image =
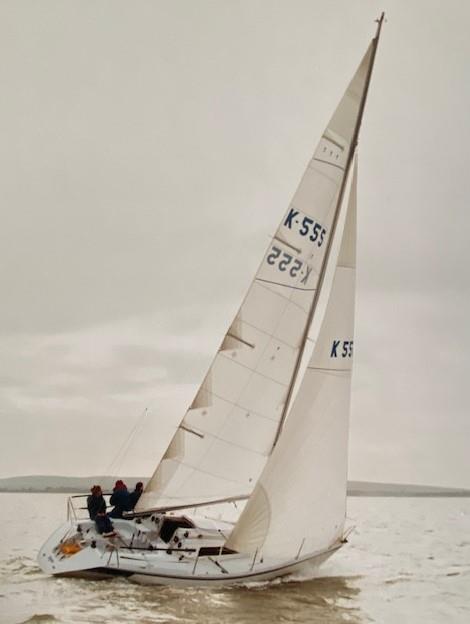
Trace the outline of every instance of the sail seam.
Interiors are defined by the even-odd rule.
[[[333,139],[325,133],[322,135],[322,139],[323,138],[331,143],[343,151],[343,153],[347,146],[348,145],[343,145],[341,144],[337,141]]]
[[[210,394],[220,400],[234,407],[237,407],[245,411],[250,413],[250,414],[271,422],[277,422],[278,420],[274,418],[271,418],[249,408],[232,401],[217,394],[211,391]],[[282,384],[275,382],[284,388],[286,387]],[[208,409],[206,408],[195,408],[198,409]],[[190,411],[192,410],[188,410],[187,415]]]
[[[273,281],[260,278],[255,278],[255,281],[267,283],[272,284],[283,287],[289,288],[295,290],[299,290],[305,292],[311,292],[317,290],[314,288],[302,288],[294,286]],[[291,301],[290,298],[289,301]]]
[[[298,348],[283,340],[280,338],[275,337],[264,330],[249,322],[245,320],[240,321],[246,325],[258,331],[266,337],[274,339],[280,343],[290,348],[294,349]],[[302,309],[304,308],[299,308],[303,311],[304,311],[305,315],[307,313]],[[229,351],[229,349],[225,350],[223,351]],[[223,353],[225,352],[221,352],[219,353]]]
[[[337,163],[332,163],[328,161],[315,157],[313,157],[312,160],[325,164],[330,165],[334,167],[339,169],[344,172],[345,170],[345,168],[341,166],[336,164]]]
[[[230,482],[236,484],[242,484],[242,482],[240,481],[233,480],[225,476],[211,472],[184,462],[180,461],[179,464],[196,472],[209,475],[218,479]]]
[[[256,345],[245,340],[240,337],[235,335],[235,334],[228,332],[227,332],[225,336],[233,339],[240,342],[249,347],[253,349],[254,349]],[[232,349],[228,348],[227,349],[223,349],[223,351],[228,351]],[[221,351],[222,353],[222,348]]]
[[[302,249],[296,247],[290,243],[281,238],[276,234],[273,237],[274,240],[276,240],[281,243],[295,251],[300,255],[302,253]]]
[[[251,448],[238,443],[232,442],[224,438],[203,430],[203,429],[200,430],[204,432],[204,437],[210,438],[224,443],[228,445],[248,451],[261,456],[266,456],[266,453],[260,452],[262,451],[257,451]],[[276,421],[271,421],[275,424],[276,424]]]
[[[308,366],[307,367],[308,370],[316,370],[326,372],[351,372],[351,368],[347,368],[341,369],[324,367]]]
[[[280,293],[271,289],[262,282],[259,281],[258,278],[255,278],[254,282],[258,282],[259,286],[272,293],[276,295],[280,298],[290,303],[295,306],[301,310],[307,315],[307,311],[298,303],[294,301],[289,297],[287,297]],[[255,326],[253,325],[253,327],[257,327]]]
[[[252,375],[256,374],[270,381],[277,383],[282,386],[287,387],[285,384],[276,380],[261,372],[256,369],[250,368],[249,366],[229,357],[223,353],[225,352],[219,352],[222,356],[235,364],[248,370],[252,373]],[[296,348],[292,347],[288,347],[295,351],[296,351]]]

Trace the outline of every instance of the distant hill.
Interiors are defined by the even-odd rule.
[[[105,476],[73,477],[42,475],[35,475],[33,476],[22,476],[0,479],[0,492],[46,492],[69,493],[88,493],[92,485],[97,484],[101,485],[104,492],[108,491],[111,492],[117,478],[122,479],[131,491],[139,480],[145,483],[150,479],[147,477],[125,477]]]
[[[348,481],[348,496],[363,496],[412,497],[470,497],[470,489],[441,487],[437,486],[429,486],[409,484],[381,483],[356,481]]]
[[[92,485],[100,484],[104,492],[111,492],[117,477],[108,476],[73,477],[42,475],[38,476],[22,476],[0,479],[0,492],[29,492],[72,493],[88,493]],[[420,497],[470,497],[470,490],[459,488],[446,488],[434,486],[426,486],[407,484],[382,483],[358,481],[348,481],[348,496],[354,496]],[[138,481],[148,482],[149,477],[130,477],[120,477],[127,485],[132,490]]]

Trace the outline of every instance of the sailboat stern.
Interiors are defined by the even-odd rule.
[[[47,574],[56,576],[63,575],[75,575],[79,573],[103,567],[103,548],[97,548],[99,537],[90,525],[95,523],[78,524],[74,522],[67,522],[59,527],[49,538],[40,549],[37,557],[37,561],[41,569]]]

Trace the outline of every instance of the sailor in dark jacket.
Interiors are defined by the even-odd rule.
[[[137,482],[136,486],[134,491],[130,493],[129,497],[130,499],[130,507],[133,511],[143,491],[143,483],[141,482]]]
[[[131,506],[130,495],[127,489],[127,487],[121,479],[115,482],[115,486],[113,489],[113,493],[110,498],[110,504],[115,506],[111,512],[110,512],[109,516],[115,518],[123,518],[123,511],[129,511],[133,508]]]
[[[90,518],[90,519],[95,521],[96,527],[99,533],[105,537],[109,537],[115,535],[112,524],[106,512],[106,503],[103,496],[101,488],[99,485],[94,485],[91,489],[91,494],[87,499],[87,506]]]

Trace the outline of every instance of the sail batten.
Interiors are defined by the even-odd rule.
[[[203,432],[202,438],[179,427],[166,453],[157,468],[138,504],[138,511],[163,505],[170,500],[174,502],[192,500],[209,501],[252,492],[277,439],[288,409],[316,304],[322,286],[326,263],[338,216],[351,154],[354,147],[373,51],[371,43],[347,90],[322,136],[287,210],[270,243],[252,283],[191,406],[182,420],[182,424],[197,432]],[[266,417],[263,426],[253,416],[256,412]],[[236,442],[231,447],[227,444],[229,437]],[[240,411],[245,411],[244,421],[240,416]]]

